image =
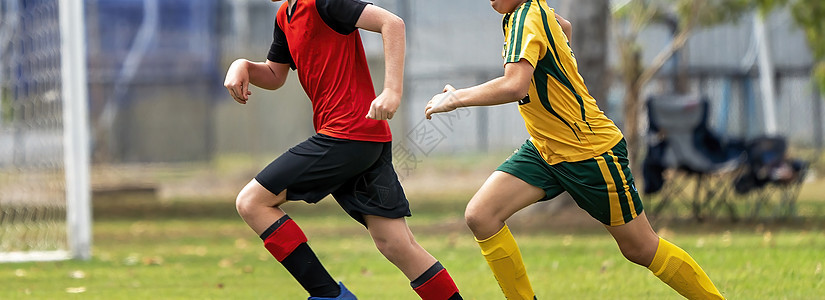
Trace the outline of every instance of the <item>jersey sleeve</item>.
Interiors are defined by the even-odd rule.
[[[370,3],[358,0],[316,0],[316,7],[319,14],[323,20],[330,28],[339,33],[345,35],[352,33],[357,29],[356,24],[366,6],[370,4]]]
[[[273,62],[286,64],[290,64],[290,67],[294,70],[296,67],[290,52],[289,51],[288,44],[285,33],[283,31],[276,22],[274,26],[273,41],[270,47],[267,57],[268,60]]]
[[[504,50],[505,60],[505,64],[517,62],[523,59],[527,60],[534,67],[537,65],[538,61],[542,59],[546,53],[549,46],[549,42],[545,34],[542,18],[536,14],[529,14],[526,8],[523,10],[516,10],[508,21],[509,22],[506,46]]]

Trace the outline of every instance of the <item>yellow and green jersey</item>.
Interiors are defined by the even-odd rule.
[[[607,152],[623,138],[621,131],[598,107],[595,100],[589,93],[577,68],[577,63],[563,31],[555,17],[554,10],[548,7],[544,0],[528,0],[513,12],[505,15],[503,21],[505,40],[503,55],[505,64],[526,60],[535,68],[529,93],[519,104],[519,108],[533,143],[544,159],[551,165],[563,162],[574,162],[589,159]]]

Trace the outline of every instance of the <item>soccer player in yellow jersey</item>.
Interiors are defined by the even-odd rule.
[[[465,218],[500,286],[507,299],[535,299],[517,244],[505,223],[515,212],[536,202],[551,199],[565,191],[569,192],[578,205],[603,224],[616,241],[623,255],[630,261],[648,268],[660,279],[688,299],[724,299],[720,293],[697,263],[684,250],[658,237],[647,220],[628,165],[626,146],[622,133],[602,112],[586,88],[567,40],[571,24],[559,16],[542,0],[491,0],[492,7],[504,16],[505,45],[503,50],[504,75],[477,86],[456,90],[447,84],[443,93],[434,96],[424,110],[428,120],[432,114],[451,111],[459,107],[496,105],[518,101],[519,109],[531,137],[491,175],[470,201],[466,209]]]

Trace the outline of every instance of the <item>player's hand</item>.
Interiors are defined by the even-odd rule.
[[[425,108],[425,116],[428,120],[432,118],[432,114],[437,113],[448,112],[454,110],[458,107],[457,99],[454,94],[456,90],[452,85],[447,84],[444,88],[442,93],[434,95],[427,104]]]
[[[387,120],[392,119],[400,104],[401,100],[401,94],[399,93],[386,89],[371,102],[369,112],[365,117],[369,119],[380,120]]]
[[[248,71],[246,65],[247,61],[243,59],[238,59],[231,64],[227,72],[224,84],[228,91],[235,101],[241,104],[246,104],[251,93],[248,88],[250,83]]]

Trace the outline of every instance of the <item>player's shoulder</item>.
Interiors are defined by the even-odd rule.
[[[276,20],[278,20],[278,21],[282,18],[286,18],[287,16],[287,10],[289,6],[287,2],[285,0],[278,8],[276,11]]]
[[[520,6],[512,13],[511,22],[517,22],[516,25],[539,24],[543,23],[546,19],[549,22],[550,18],[554,18],[554,13],[551,7],[550,9],[542,0],[537,1],[533,0],[526,2]]]
[[[552,18],[552,12],[548,16],[548,12],[546,9],[543,14],[541,9],[538,5],[538,1],[529,1],[514,12],[509,21],[511,28],[521,28],[521,30],[528,30],[535,31],[544,29],[548,18]],[[526,4],[532,4],[529,6]]]
[[[555,13],[555,9],[547,5],[547,3],[542,0],[532,1],[534,3],[530,7],[528,14],[531,17],[548,20],[554,19]]]

